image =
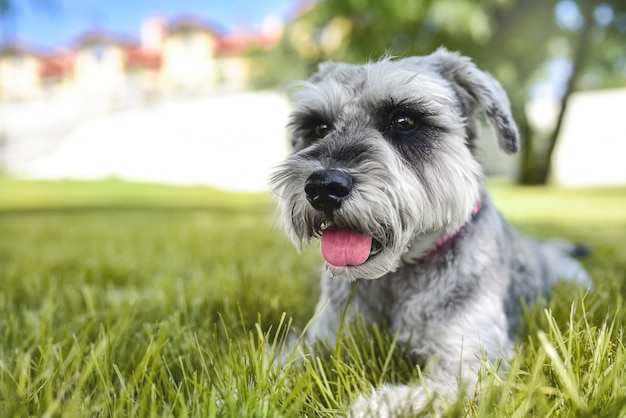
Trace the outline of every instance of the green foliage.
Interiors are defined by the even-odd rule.
[[[321,344],[312,352],[291,351],[284,345],[288,329],[298,337],[314,313],[320,259],[315,248],[297,255],[276,224],[272,200],[263,195],[238,195],[206,189],[132,184],[115,181],[91,183],[69,182],[28,182],[0,180],[0,336],[0,416],[155,416],[248,417],[335,416],[344,414],[346,405],[358,395],[384,383],[421,383],[422,371],[383,325],[358,323],[344,329],[338,344]],[[546,309],[536,304],[528,308],[516,353],[506,366],[485,361],[475,398],[462,399],[449,407],[448,416],[624,416],[626,396],[625,314],[621,308],[626,294],[626,258],[620,249],[626,229],[626,189],[583,190],[518,188],[492,183],[490,187],[497,204],[521,229],[544,237],[561,236],[590,244],[595,252],[585,261],[597,288],[587,296],[567,283],[555,287]]]
[[[575,90],[626,85],[626,77],[623,47],[626,41],[626,3],[622,0],[436,0],[415,1],[411,0],[325,0],[317,2],[288,25],[281,43],[268,55],[260,55],[257,86],[284,86],[290,81],[309,77],[319,62],[327,60],[343,61],[361,64],[388,55],[397,56],[426,55],[443,45],[473,58],[480,68],[490,72],[501,82],[510,99],[514,117],[519,127],[523,143],[520,161],[519,180],[525,184],[545,184],[549,179],[551,155],[561,127],[558,121],[549,133],[537,131],[527,119],[526,108],[532,86],[543,76],[550,58],[558,57],[569,61],[573,67],[563,97],[555,97],[564,113],[571,93]],[[557,6],[566,2],[580,19],[580,25],[559,25],[555,18]],[[594,17],[599,9],[604,11],[604,23]]]

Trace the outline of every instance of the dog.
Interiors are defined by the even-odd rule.
[[[335,339],[341,317],[386,323],[416,357],[428,365],[424,386],[388,385],[361,396],[350,406],[351,417],[389,417],[415,413],[428,405],[433,394],[447,400],[458,397],[459,379],[470,389],[476,382],[482,358],[496,359],[511,352],[513,337],[522,312],[522,305],[548,293],[552,284],[559,279],[572,280],[590,286],[589,276],[573,255],[578,249],[577,245],[536,241],[520,234],[503,219],[488,196],[475,146],[483,114],[493,129],[500,148],[507,154],[517,153],[521,145],[518,130],[512,116],[509,101],[500,83],[466,57],[442,48],[429,55],[399,59],[386,58],[363,65],[325,62],[309,80],[293,84],[294,109],[288,124],[294,151],[271,175],[270,186],[279,198],[278,207],[284,228],[298,250],[319,238],[325,263],[317,314],[307,331],[306,341]]]

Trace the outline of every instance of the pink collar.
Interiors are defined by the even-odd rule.
[[[465,229],[471,220],[456,231],[452,233],[446,233],[434,243],[432,248],[428,252],[422,259],[426,259],[443,250],[448,249],[451,247],[455,240]],[[472,219],[480,212],[481,206],[480,201],[476,201],[472,213]]]

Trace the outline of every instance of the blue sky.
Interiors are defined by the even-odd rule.
[[[15,13],[1,22],[3,40],[13,37],[37,46],[50,47],[70,42],[82,31],[95,25],[106,27],[112,30],[137,37],[142,20],[148,13],[157,12],[167,17],[174,17],[184,14],[195,14],[226,30],[244,26],[258,26],[266,17],[275,16],[283,19],[289,16],[297,0],[12,0],[16,7]],[[41,5],[50,2],[50,6]]]

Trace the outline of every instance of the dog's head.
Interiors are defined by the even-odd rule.
[[[295,107],[289,124],[294,152],[272,175],[271,184],[279,196],[281,216],[288,234],[298,248],[321,236],[322,252],[331,273],[351,279],[380,277],[407,261],[420,257],[442,236],[458,229],[469,220],[482,190],[482,171],[472,152],[479,111],[483,111],[494,128],[501,148],[509,154],[519,150],[519,138],[506,95],[497,81],[477,68],[468,58],[441,49],[428,56],[381,61],[360,66],[332,63],[322,64],[318,72],[308,81],[297,83],[293,96]]]

